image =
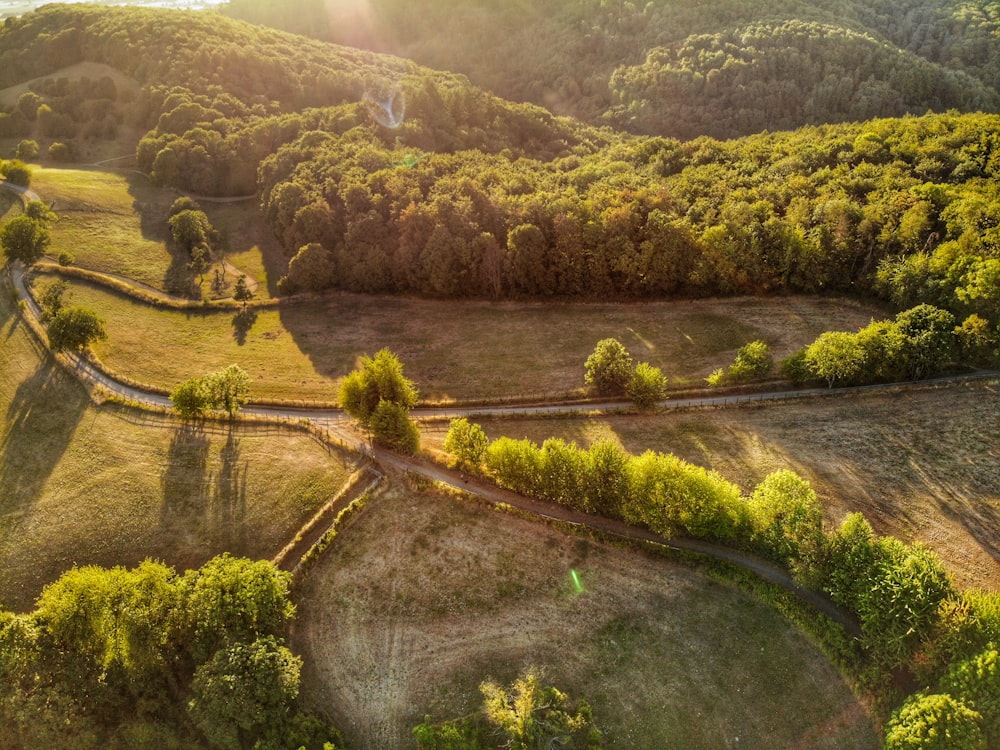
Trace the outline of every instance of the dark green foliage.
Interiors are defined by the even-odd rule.
[[[66,350],[81,352],[94,342],[106,339],[107,335],[103,320],[95,313],[89,309],[77,306],[73,306],[60,309],[49,321],[46,328],[50,346],[55,352]]]
[[[206,378],[196,377],[180,383],[169,395],[174,409],[182,418],[194,418],[202,415],[207,409],[211,408],[211,394],[208,388]]]
[[[253,299],[255,293],[247,286],[246,274],[241,274],[237,279],[233,292],[233,299],[242,304],[242,309],[245,313],[249,301]]]
[[[379,404],[385,400],[409,410],[417,403],[418,393],[413,383],[404,376],[402,365],[396,356],[387,349],[381,349],[374,357],[362,356],[359,368],[351,373],[343,380],[340,391],[340,404],[345,411],[364,425],[368,425]]]
[[[22,214],[7,221],[0,228],[0,244],[6,257],[10,260],[18,260],[28,267],[42,257],[51,240],[48,228],[42,223],[34,220],[26,214]]]
[[[43,323],[48,321],[62,310],[64,303],[64,297],[68,287],[68,283],[61,278],[47,285],[44,289],[38,296],[38,302],[42,309],[42,314],[41,318]]]
[[[947,695],[919,693],[910,697],[892,717],[886,729],[884,750],[987,750],[987,746],[980,724],[980,716],[971,708]]]
[[[779,364],[779,369],[780,373],[794,384],[799,385],[805,383],[816,376],[807,363],[806,354],[806,347],[803,348],[785,357]]]
[[[294,609],[287,598],[288,574],[278,572],[271,563],[221,557],[180,577],[162,564],[146,561],[134,569],[88,567],[72,569],[42,591],[35,611],[21,616],[0,612],[0,745],[11,750],[72,745],[81,749],[146,747],[201,748],[208,737],[211,747],[263,747],[292,750],[304,746],[317,749],[336,734],[326,723],[302,713],[296,704],[301,661],[283,646],[279,636]]]
[[[174,242],[185,251],[190,252],[196,247],[202,245],[208,245],[212,230],[211,224],[207,216],[203,211],[188,209],[172,215],[168,221]]]
[[[18,145],[16,152],[16,159],[24,161],[30,161],[38,157],[39,151],[39,145],[36,140],[24,139]]]
[[[225,410],[231,418],[249,401],[250,389],[250,379],[248,373],[235,364],[204,376],[193,378],[181,383],[171,392],[170,397],[176,412],[186,418],[198,417],[209,409]]]
[[[370,419],[370,427],[372,435],[375,441],[385,446],[410,455],[415,454],[419,448],[420,433],[416,424],[409,416],[409,408],[390,401],[382,400],[377,405]]]
[[[598,342],[593,352],[586,360],[584,381],[589,385],[593,385],[600,394],[609,394],[624,393],[630,382],[633,374],[633,361],[625,346],[615,339],[609,338]]]
[[[31,179],[31,171],[28,166],[18,159],[2,162],[0,162],[0,173],[5,179],[14,184],[23,187],[29,187]]]

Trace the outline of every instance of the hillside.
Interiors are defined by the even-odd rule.
[[[678,137],[729,137],[782,128],[949,109],[996,111],[1000,86],[1000,14],[995,3],[954,0],[878,0],[871,2],[852,0],[741,2],[737,0],[628,2],[541,0],[530,5],[469,0],[454,0],[416,5],[398,0],[372,0],[362,5],[324,3],[320,0],[297,0],[279,7],[262,0],[232,0],[221,10],[233,16],[331,41],[396,54],[436,68],[464,73],[476,84],[514,101],[530,101],[560,113],[642,132]]]

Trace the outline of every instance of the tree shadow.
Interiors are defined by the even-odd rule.
[[[240,553],[245,545],[245,524],[248,460],[242,463],[240,442],[231,426],[225,443],[220,453],[220,466],[218,475],[214,482],[214,496],[210,521],[215,539],[225,549]]]
[[[239,311],[233,318],[232,323],[234,340],[241,346],[245,345],[249,331],[251,330],[256,321],[258,316],[255,310],[248,309]]]
[[[88,404],[83,389],[55,364],[50,361],[40,365],[32,375],[18,385],[6,413],[6,421],[0,435],[0,515],[24,510],[37,499],[71,442]]]
[[[209,494],[209,483],[208,460],[211,441],[200,424],[185,422],[175,433],[169,446],[167,463],[161,481],[163,492],[163,502],[161,508],[161,526],[172,529],[187,528],[198,525],[205,517]]]

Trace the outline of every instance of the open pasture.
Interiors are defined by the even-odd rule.
[[[331,711],[352,747],[408,747],[410,729],[427,714],[438,720],[467,714],[482,702],[477,685],[488,676],[506,684],[530,664],[544,668],[548,680],[573,696],[586,696],[612,748],[715,750],[719,748],[875,748],[880,746],[868,715],[838,673],[812,642],[774,609],[732,586],[662,558],[612,548],[447,496],[396,485],[374,499],[339,537],[300,589],[292,647],[305,658],[303,697],[315,706]],[[576,570],[584,591],[575,590],[570,570]]]
[[[438,301],[331,293],[315,300],[256,309],[249,329],[238,328],[234,311],[198,312],[165,310],[143,304],[89,284],[73,282],[72,302],[92,308],[107,321],[109,339],[94,346],[98,356],[110,369],[141,382],[172,389],[181,380],[237,362],[252,375],[255,397],[335,401],[337,381],[355,367],[359,356],[387,346],[398,355],[424,399],[433,401],[556,397],[581,393],[585,360],[598,340],[612,335],[624,342],[637,360],[660,366],[675,385],[696,385],[715,368],[729,365],[739,346],[758,338],[768,341],[777,359],[792,352],[828,329],[855,330],[879,314],[876,309],[837,298],[805,297],[657,302],[629,304]]]

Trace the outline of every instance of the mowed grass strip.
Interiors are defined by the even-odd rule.
[[[517,419],[479,420],[490,437],[529,438],[539,443],[550,437],[560,437],[585,447],[600,439],[613,439],[635,455],[650,450],[675,454],[692,463],[714,469],[749,492],[769,472],[788,467],[809,480],[823,502],[827,526],[833,528],[850,512],[862,511],[879,533],[925,542],[940,555],[960,586],[1000,587],[1000,391],[998,383],[978,382],[957,386],[774,403],[763,406],[661,413],[655,416],[529,420]],[[425,447],[441,447],[447,424],[427,428],[422,437]]]
[[[185,428],[180,422],[118,407],[92,407],[79,383],[42,353],[16,316],[8,293],[0,296],[0,550],[0,606],[20,611],[28,610],[43,586],[74,564],[133,565],[150,556],[184,570],[224,551],[256,558],[269,558],[282,548],[304,522],[342,486],[351,457],[327,451],[305,434],[287,428],[208,426],[204,429]]]
[[[641,304],[535,303],[422,300],[332,293],[318,300],[253,310],[253,323],[241,332],[233,311],[209,313],[169,311],[133,301],[90,284],[72,282],[71,301],[92,308],[106,320],[109,338],[94,348],[106,366],[135,380],[169,389],[186,379],[236,362],[250,372],[257,397],[334,401],[339,379],[356,367],[358,358],[388,346],[402,359],[407,376],[415,381],[426,400],[460,400],[529,398],[578,393],[583,386],[584,362],[598,340],[611,336],[623,340],[637,361],[648,361],[662,369],[674,383],[698,383],[715,368],[729,365],[738,347],[758,337],[770,343],[777,358],[788,354],[829,329],[855,330],[878,313],[872,308],[844,300],[812,297],[655,302]]]
[[[297,594],[299,608],[292,647],[305,658],[303,697],[318,708],[333,712],[352,747],[407,747],[411,728],[429,714],[435,721],[465,715],[482,703],[478,683],[489,677],[507,684],[531,664],[545,669],[547,679],[573,696],[587,697],[612,748],[715,750],[719,748],[876,748],[881,746],[863,707],[820,650],[775,610],[734,587],[662,558],[608,547],[442,495],[397,487],[371,501],[328,551]],[[575,569],[583,588],[579,594],[570,575]]]

